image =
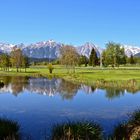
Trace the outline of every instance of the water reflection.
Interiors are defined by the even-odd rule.
[[[58,92],[60,93],[62,94],[60,94],[63,99],[72,99],[77,93],[80,88],[80,85],[69,82],[62,79],[59,85]]]
[[[6,77],[1,77],[1,82],[2,80],[4,84],[5,85],[1,87],[0,92],[1,93],[11,93],[16,96],[17,96],[20,94],[24,91],[29,91],[29,93],[35,93],[43,95],[54,96],[58,94],[63,98],[61,99],[68,99],[66,100],[73,99],[74,97],[78,92],[80,90],[84,91],[84,93],[89,94],[91,94],[98,90],[98,88],[104,90],[106,93],[105,97],[109,99],[120,98],[118,97],[124,96],[124,94],[129,92],[134,93],[138,92],[136,91],[138,90],[131,89],[127,89],[112,87],[104,87],[102,86],[97,88],[96,86],[89,86],[82,84],[77,84],[72,82],[66,81],[62,79],[52,79],[42,78],[24,77],[14,77],[4,76]]]
[[[4,83],[4,88],[3,86],[0,90],[1,93],[4,93],[9,92],[16,96],[26,90],[29,91],[31,92],[29,93],[35,93],[43,95],[53,96],[59,93],[62,98],[65,99],[72,99],[77,93],[77,92],[81,87],[80,85],[69,82],[62,79],[50,79],[52,80],[45,78],[38,78],[20,77],[4,77],[0,78],[2,79]],[[85,88],[89,91],[92,91],[88,88],[91,88],[89,87]]]
[[[57,94],[57,90],[59,86],[60,80],[58,79],[52,79],[52,80],[44,78],[29,78],[29,83],[26,87],[26,91],[27,90],[33,93],[37,93],[42,95],[55,96],[53,95]]]
[[[36,140],[42,139],[40,137],[40,132],[45,132],[49,133],[52,125],[59,123],[76,120],[78,121],[85,120],[91,121],[94,120],[98,122],[102,125],[104,129],[106,134],[110,134],[113,129],[114,125],[118,124],[119,121],[126,119],[127,113],[135,110],[140,104],[139,100],[140,96],[139,92],[133,88],[131,93],[129,89],[113,87],[109,87],[106,82],[106,88],[102,85],[96,85],[90,86],[82,84],[78,84],[71,82],[66,81],[62,79],[52,79],[52,80],[45,78],[21,77],[0,77],[0,81],[5,85],[0,87],[0,116],[5,116],[11,119],[15,120],[19,122],[23,128],[23,133],[31,135]],[[136,93],[135,95],[131,95],[134,93]],[[52,98],[50,97],[55,96]]]
[[[117,98],[123,96],[125,94],[125,90],[112,88],[106,88],[106,97],[109,99]]]
[[[9,92],[16,96],[22,92],[27,86],[29,83],[28,79],[30,78],[26,77],[11,77],[5,76],[7,77],[2,77],[1,80],[2,80],[4,84],[4,88],[3,86],[0,90],[1,94],[3,92]]]

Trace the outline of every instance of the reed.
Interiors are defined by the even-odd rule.
[[[0,119],[0,140],[19,140],[20,139],[19,132],[20,127],[18,123],[14,121],[6,119]]]
[[[94,122],[67,122],[69,123],[58,124],[53,127],[52,134],[52,140],[95,140],[93,139],[97,140],[101,140],[102,138],[102,130],[100,126]]]
[[[138,110],[134,111],[132,114],[131,113],[127,122],[124,122],[120,124],[115,128],[113,136],[114,137],[118,140],[120,139],[121,140],[121,139],[128,140],[139,140],[140,138],[140,110]]]

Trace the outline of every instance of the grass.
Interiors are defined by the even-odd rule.
[[[19,129],[20,127],[17,122],[12,121],[10,120],[4,119],[0,119],[0,140],[19,140]]]
[[[93,122],[68,122],[70,123],[66,123],[54,126],[54,127],[52,131],[52,140],[102,140],[102,131],[101,127],[97,124]]]
[[[120,139],[121,140],[125,139],[132,140],[140,140],[140,110],[137,110],[133,112],[129,117],[128,121],[126,122],[124,122],[120,124],[116,127],[114,131],[113,138],[116,138],[116,140]]]
[[[137,110],[135,111],[129,115],[129,117],[128,121],[118,124],[113,131],[113,132],[112,136],[108,136],[106,139],[103,135],[103,131],[100,125],[94,122],[80,121],[82,122],[68,122],[60,124],[55,125],[53,126],[50,139],[55,140],[105,140],[103,139],[112,140],[140,140],[140,110]],[[10,120],[4,119],[0,119],[0,140],[18,140],[20,139],[20,135],[19,131],[20,127],[18,123]]]
[[[31,67],[27,69],[27,73],[26,71],[25,73],[23,69],[22,72],[16,72],[16,69],[10,69],[10,71],[8,72],[0,71],[0,75],[3,76],[26,76],[41,77],[41,76],[49,78],[57,77],[58,78],[62,78],[69,81],[77,82],[87,84],[92,86],[93,85],[98,85],[100,80],[101,81],[110,82],[110,83],[114,82],[120,83],[119,85],[125,85],[127,86],[128,80],[130,84],[131,82],[129,81],[135,80],[137,84],[139,87],[138,83],[140,83],[140,67],[136,66],[130,67],[131,66],[116,68],[114,69],[110,67],[108,68],[101,69],[98,67],[95,68],[91,67],[76,67],[76,73],[68,73],[67,68],[66,70],[63,66],[57,65],[56,66],[55,64],[54,69],[52,74],[50,74],[48,68],[47,70],[47,66],[37,66]],[[110,85],[109,83],[108,86]],[[118,86],[118,84],[116,85]]]

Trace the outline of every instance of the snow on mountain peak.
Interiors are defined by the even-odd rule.
[[[45,41],[34,43],[35,44],[26,45],[22,43],[20,44],[15,45],[20,48],[23,52],[23,53],[29,57],[34,58],[44,58],[55,59],[59,57],[60,55],[60,48],[63,46],[62,43],[58,43],[53,40],[47,40],[49,41]],[[89,58],[90,55],[93,48],[94,48],[96,52],[98,57],[100,57],[100,54],[105,50],[96,45],[90,42],[86,42],[84,45],[77,47],[76,48],[77,52],[81,55],[83,55]],[[140,47],[136,46],[124,45],[121,46],[124,47],[125,51],[125,53],[129,58],[131,55],[135,55],[139,53],[140,53]],[[0,41],[0,52],[4,53],[8,53],[8,54],[13,50],[11,49],[15,46],[14,44],[2,43]]]
[[[96,52],[98,57],[100,57],[101,52],[102,54],[103,49],[99,48],[98,46],[93,44],[94,43],[88,42],[86,42],[85,45],[79,47],[78,50],[79,54],[82,55],[86,56],[88,59],[90,55],[93,48],[94,48]]]
[[[125,52],[125,53],[129,58],[132,54],[133,56],[136,55],[138,53],[140,53],[140,47],[136,46],[127,45],[123,45]]]

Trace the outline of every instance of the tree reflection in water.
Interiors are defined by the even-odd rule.
[[[2,80],[4,84],[4,87],[2,88],[1,89],[2,92],[6,91],[4,92],[10,92],[14,95],[16,96],[24,90],[28,84],[28,79],[30,78],[26,77],[16,76],[11,77],[9,76],[6,76],[2,77]]]
[[[63,99],[72,99],[77,93],[80,88],[80,86],[81,85],[77,84],[63,80],[62,78],[59,86],[58,91],[60,95]]]
[[[28,79],[30,78],[26,77],[12,77],[11,80],[11,85],[12,93],[16,96],[24,90],[28,84]]]
[[[106,96],[105,94],[106,98],[111,99],[118,98],[125,95],[125,93],[135,94],[140,90],[130,89],[131,88],[126,89],[114,87],[108,87],[104,88],[101,89],[104,89],[106,92]]]
[[[112,99],[117,97],[117,98],[124,95],[125,91],[126,90],[121,90],[114,88],[107,88],[106,91],[106,96],[108,99]]]
[[[92,87],[82,84],[77,84],[72,82],[66,81],[62,79],[56,79],[56,78],[49,80],[51,79],[43,78],[23,77],[17,76],[12,77],[6,76],[5,77],[1,77],[1,81],[3,81],[4,85],[4,87],[1,87],[0,92],[1,93],[11,93],[16,96],[21,93],[25,90],[30,93],[35,93],[43,95],[53,96],[57,94],[58,94],[63,98],[61,99],[71,100],[77,94],[79,90],[81,90],[88,94],[94,93],[97,88],[97,87],[102,90],[104,90],[106,91],[106,95],[105,95],[108,99],[112,99],[117,98],[124,95],[126,92],[127,91],[133,93],[137,93],[135,92],[139,91],[134,88],[129,89],[131,88],[126,89],[117,87],[103,87],[103,85],[102,84],[100,88],[99,84],[96,88],[96,83],[95,86],[90,86]]]
[[[3,88],[4,87],[4,83],[0,81],[0,88]]]

